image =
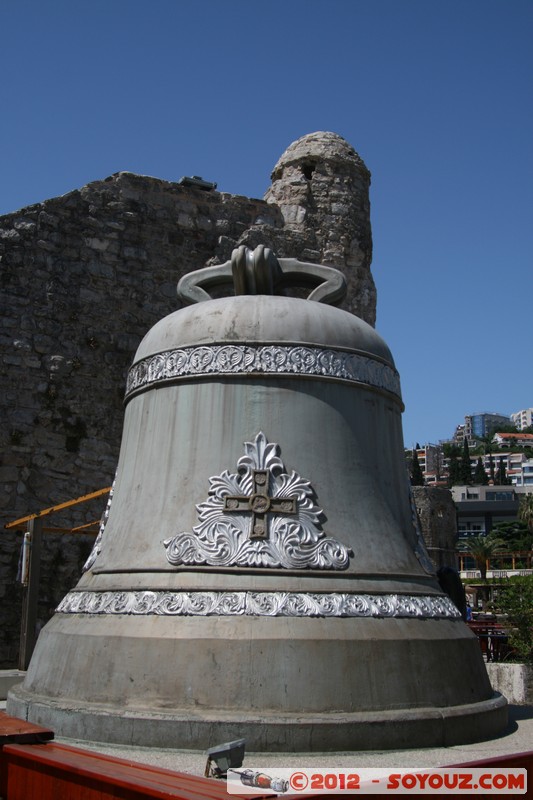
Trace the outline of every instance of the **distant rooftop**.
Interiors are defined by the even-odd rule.
[[[519,433],[521,432],[515,433],[495,432],[494,434],[495,438],[497,436],[503,439],[520,439],[524,440],[525,439],[533,441],[533,434],[527,433]]]
[[[469,414],[465,416],[481,416],[485,415],[488,416],[509,417],[509,416],[510,415],[499,412],[490,411],[476,411]]]

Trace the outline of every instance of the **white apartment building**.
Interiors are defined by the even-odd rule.
[[[505,468],[506,474],[513,486],[531,486],[533,490],[533,459],[528,459],[524,453],[520,452],[513,453],[498,451],[492,454],[492,461],[495,475],[499,467],[500,458]],[[483,465],[488,477],[490,478],[490,454],[481,455]],[[471,457],[472,472],[474,471],[478,459],[477,455]]]
[[[520,472],[515,473],[513,476],[513,484],[516,486],[525,487],[529,487],[531,492],[533,493],[533,459],[526,459],[520,466]]]
[[[440,445],[429,443],[420,448],[416,449],[419,464],[425,480],[425,484],[431,486],[447,486],[447,475],[444,464],[445,459]],[[407,460],[410,461],[413,452],[409,450],[405,452]]]
[[[510,415],[511,420],[517,429],[518,430],[522,430],[533,425],[533,408],[529,408],[517,412]]]

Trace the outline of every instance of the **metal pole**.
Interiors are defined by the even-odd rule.
[[[39,597],[40,571],[42,532],[42,520],[34,517],[27,526],[30,533],[30,547],[28,571],[28,581],[24,588],[22,607],[21,629],[19,659],[19,669],[25,671],[29,664],[37,638],[36,631],[38,601]]]

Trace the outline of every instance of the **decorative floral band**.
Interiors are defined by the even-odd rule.
[[[188,616],[236,616],[341,617],[379,617],[383,618],[406,617],[460,619],[461,615],[451,600],[445,595],[404,595],[394,594],[382,595],[333,593],[233,591],[227,592],[208,591],[202,592],[137,591],[107,592],[71,591],[57,607],[57,612],[75,614],[149,615]]]
[[[256,346],[225,344],[187,347],[167,351],[147,357],[134,364],[129,371],[126,388],[126,397],[132,393],[158,383],[194,376],[255,374],[312,376],[365,384],[401,396],[399,376],[395,369],[377,360],[351,352],[306,346],[260,345]]]

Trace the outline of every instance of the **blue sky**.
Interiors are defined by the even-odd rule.
[[[3,0],[0,6],[1,53],[0,214],[67,192],[123,169],[172,181],[193,173],[217,182],[220,190],[260,198],[269,186],[271,168],[288,145],[302,134],[329,129],[347,138],[372,171],[373,272],[378,291],[378,329],[393,351],[401,377],[405,404],[404,433],[406,446],[449,437],[466,413],[482,410],[510,413],[533,405],[532,311],[533,307],[533,2],[527,0],[218,0],[90,0]]]

